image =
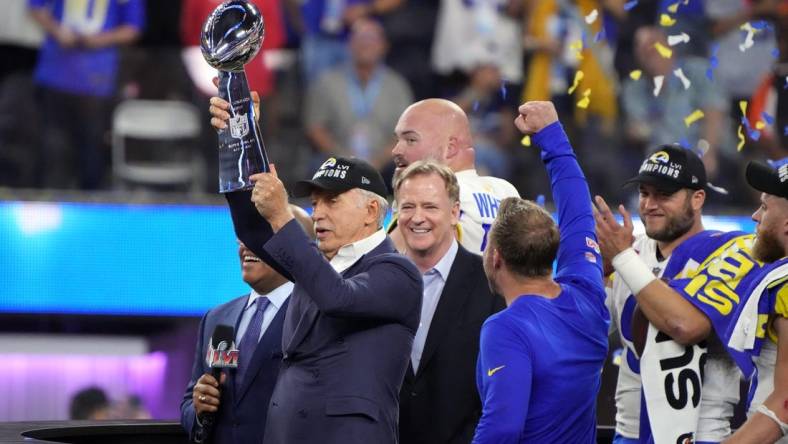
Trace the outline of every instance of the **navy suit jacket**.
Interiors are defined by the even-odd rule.
[[[246,379],[241,382],[236,380],[234,370],[230,370],[225,385],[221,387],[220,405],[212,435],[212,442],[216,444],[247,443],[261,443],[265,432],[267,409],[281,363],[282,328],[289,301],[289,297],[279,310],[261,338],[250,361]],[[199,377],[210,370],[205,361],[205,355],[216,324],[230,325],[237,331],[240,319],[248,299],[248,295],[233,300],[212,309],[203,318],[200,325],[191,380],[185,391],[181,406],[181,423],[192,441],[203,432],[196,420],[192,396],[193,389]]]
[[[396,443],[398,439],[398,394],[409,362],[413,338],[419,322],[422,296],[422,280],[417,268],[409,259],[397,253],[388,238],[342,273],[336,272],[294,219],[269,239],[264,247],[268,254],[294,277],[295,285],[283,329],[283,363],[269,408],[265,444],[322,443]]]

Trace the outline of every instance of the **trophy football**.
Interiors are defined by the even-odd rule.
[[[230,0],[219,5],[208,17],[203,28],[201,38],[201,49],[206,62],[219,71],[219,96],[230,103],[229,113],[230,119],[226,128],[219,131],[219,193],[225,193],[252,188],[253,184],[249,179],[249,175],[269,171],[268,160],[261,133],[254,114],[254,106],[243,67],[258,53],[264,39],[264,23],[263,18],[256,6],[245,0]]]

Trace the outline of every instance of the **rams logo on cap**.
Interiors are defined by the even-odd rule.
[[[669,161],[669,154],[665,151],[658,151],[650,156],[649,159],[651,162],[660,163],[665,163]]]
[[[333,157],[332,157],[328,159],[321,165],[320,169],[326,168],[333,167],[336,165],[336,159]]]

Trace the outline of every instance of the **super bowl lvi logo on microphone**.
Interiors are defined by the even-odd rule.
[[[221,341],[214,349],[213,344],[213,339],[212,337],[210,343],[206,356],[206,363],[211,368],[237,368],[239,352],[234,342]]]
[[[249,133],[249,126],[246,112],[243,114],[237,114],[231,117],[229,123],[230,133],[233,138],[241,138],[245,136]]]

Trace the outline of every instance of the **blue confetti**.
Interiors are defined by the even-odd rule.
[[[598,32],[595,36],[594,41],[596,43],[600,42],[605,36],[605,33],[603,28],[602,30]]]
[[[628,11],[634,8],[638,4],[638,0],[633,0],[624,4],[624,10],[627,11]]]
[[[774,48],[771,52],[771,56],[772,55],[774,59],[779,59],[780,53],[780,52],[778,48]]]
[[[687,138],[683,138],[679,141],[679,145],[685,149],[691,150],[691,147]]]
[[[757,130],[752,130],[751,132],[750,130],[749,137],[754,141],[758,141],[761,135],[761,132]]]
[[[504,79],[501,84],[501,90],[500,88],[501,94],[501,96],[503,100],[506,100],[507,94],[506,83]]]
[[[751,25],[753,29],[760,30],[768,29],[769,27],[769,23],[763,20],[757,20],[759,21],[754,21],[750,22]]]
[[[536,199],[536,202],[539,206],[544,208],[545,204],[545,197],[543,194],[539,194]]]
[[[473,112],[477,112],[479,108],[479,101],[477,100],[473,102],[472,108]]]
[[[788,125],[787,125],[785,126],[784,127],[784,136],[788,136]]]
[[[778,168],[784,165],[788,164],[788,157],[785,157],[780,159],[776,160],[767,159],[767,163],[773,168]]]
[[[714,81],[713,74],[713,70],[719,66],[719,61],[717,57],[717,53],[719,49],[719,44],[714,44],[711,48],[711,55],[709,59],[709,67],[706,71],[706,76],[709,80]]]
[[[764,111],[761,115],[764,120],[768,125],[772,125],[774,122],[774,117],[770,115]]]
[[[588,47],[587,40],[587,34],[585,29],[583,29],[581,35],[581,40],[583,49],[584,48]]]

